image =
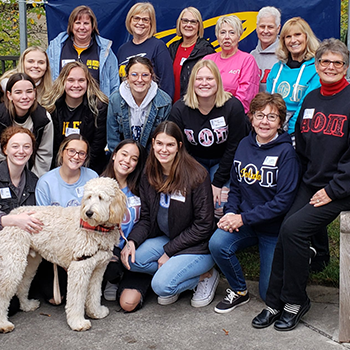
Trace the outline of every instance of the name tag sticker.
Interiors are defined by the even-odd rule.
[[[226,126],[225,118],[222,116],[211,120],[210,121],[210,122],[212,129],[215,129]]]
[[[128,207],[134,207],[139,206],[141,205],[141,201],[139,197],[135,196],[127,198],[127,203]]]
[[[276,156],[267,156],[264,161],[263,164],[264,165],[272,166],[276,166],[278,159],[278,157]]]
[[[186,199],[185,196],[184,197],[180,191],[178,191],[176,192],[171,195],[171,199],[176,200],[181,202],[185,202]]]
[[[66,137],[72,134],[80,134],[80,129],[72,128],[67,127],[65,131],[65,135]]]
[[[7,187],[3,188],[1,188],[0,191],[0,195],[2,199],[6,199],[11,198],[11,193],[9,188]]]
[[[186,59],[184,56],[182,59],[181,57],[180,66],[184,66],[183,65],[186,60]]]
[[[71,62],[75,62],[75,59],[64,59],[61,61],[62,67],[62,68],[67,64]]]
[[[79,197],[83,197],[84,192],[84,188],[83,186],[81,187],[76,188],[76,192],[78,196]]]
[[[303,119],[312,119],[315,111],[315,109],[306,109],[304,110]]]

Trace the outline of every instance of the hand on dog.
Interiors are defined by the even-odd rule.
[[[35,213],[34,211],[30,212],[26,212],[18,214],[11,215],[11,214],[3,216],[1,219],[2,226],[17,226],[31,234],[40,232],[42,229],[43,224],[40,220],[33,217],[31,215]]]
[[[165,252],[158,260],[158,269],[163,265],[170,259],[168,255]]]
[[[129,260],[129,256],[131,256],[131,262],[134,263],[135,261],[135,251],[136,251],[134,242],[132,241],[128,241],[128,244],[125,245],[121,252],[121,260],[125,267],[129,270],[130,270]]]

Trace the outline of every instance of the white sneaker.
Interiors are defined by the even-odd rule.
[[[178,299],[179,295],[177,294],[170,296],[158,296],[158,304],[161,305],[169,305],[175,303]]]
[[[203,281],[199,282],[197,286],[193,296],[191,300],[191,305],[194,307],[202,307],[206,306],[210,304],[214,298],[216,290],[217,287],[219,282],[220,276],[217,270],[213,268],[213,272],[211,277],[209,278],[205,278]]]
[[[103,294],[105,299],[108,301],[116,301],[117,297],[118,284],[113,284],[107,281],[107,283]]]

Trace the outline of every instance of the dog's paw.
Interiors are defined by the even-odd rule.
[[[91,323],[90,321],[86,319],[81,319],[83,320],[75,320],[74,322],[70,321],[67,321],[71,329],[75,331],[83,331],[87,330],[91,328]]]
[[[32,299],[28,300],[30,299],[27,300],[23,302],[22,300],[20,306],[21,310],[27,312],[37,310],[35,309],[39,308],[40,304],[39,300]]]
[[[14,324],[10,323],[12,322],[7,321],[0,324],[0,333],[7,333],[13,331],[14,327],[15,328]]]
[[[87,316],[94,319],[100,319],[104,318],[109,315],[109,310],[106,306],[100,305],[99,307],[92,312],[91,310],[86,310]]]

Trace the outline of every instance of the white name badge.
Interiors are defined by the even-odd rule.
[[[71,128],[67,127],[65,131],[65,135],[66,137],[72,134],[80,134],[80,129],[75,128]]]
[[[75,62],[75,59],[65,59],[61,61],[62,65],[62,68],[67,64],[71,62]]]
[[[210,120],[210,122],[212,129],[218,129],[218,128],[226,126],[225,118],[223,116]]]
[[[187,58],[183,57],[182,59],[181,57],[180,66],[184,66],[183,65]]]
[[[141,205],[141,201],[139,197],[135,196],[131,197],[128,197],[127,200],[127,206],[130,207],[136,207]]]
[[[0,195],[2,199],[6,199],[11,198],[11,193],[9,188],[7,187],[5,188],[1,188],[0,191]]]
[[[78,187],[76,188],[76,192],[78,197],[83,197],[84,191],[84,187],[82,186],[83,187]]]
[[[263,164],[264,165],[272,166],[276,166],[278,159],[278,157],[276,156],[267,156],[264,161]]]
[[[178,191],[176,192],[171,195],[171,199],[176,200],[181,202],[185,202],[186,198],[184,197],[180,191]]]
[[[306,109],[304,110],[303,119],[312,119],[315,111],[315,109]]]

